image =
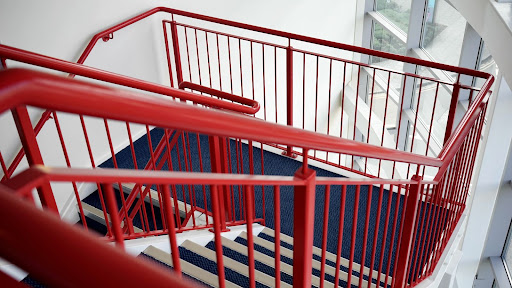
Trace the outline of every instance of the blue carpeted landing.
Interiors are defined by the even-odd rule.
[[[355,204],[356,186],[348,186],[345,201],[344,227],[342,235],[342,257],[350,259],[350,253],[353,217],[357,205],[357,216],[354,261],[360,263],[365,258],[365,266],[370,266],[373,240],[376,233],[378,239],[375,251],[374,270],[378,269],[382,257],[382,272],[389,264],[391,273],[393,271],[399,228],[397,224],[395,234],[391,235],[394,223],[400,223],[404,197],[385,190],[382,194],[382,210],[380,219],[376,219],[380,191],[378,187],[361,186],[359,202]],[[171,151],[172,171],[211,172],[208,136],[191,133],[179,133],[170,130],[171,138],[178,137]],[[301,162],[253,147],[254,174],[262,174],[262,161],[265,175],[283,175],[292,176],[301,166]],[[327,250],[335,254],[337,249],[338,233],[338,225],[340,217],[341,186],[332,186],[329,207]],[[266,227],[274,228],[274,194],[273,187],[255,187],[255,205],[257,218],[264,218]],[[231,139],[226,144],[231,173],[251,173],[249,165],[249,145]],[[194,202],[198,207],[211,209],[209,186],[193,186],[175,185],[170,193],[176,193],[177,198],[188,203]],[[280,188],[281,233],[293,236],[293,187],[285,186]],[[322,247],[322,228],[325,197],[325,187],[319,185],[316,190],[315,201],[314,242],[315,247]],[[135,141],[134,146],[138,168],[142,169],[149,161],[151,153],[148,148],[148,137],[146,135]],[[243,219],[244,196],[238,186],[230,187],[232,192],[231,205],[231,212],[237,220]],[[118,167],[130,169],[134,167],[130,145],[115,155]],[[151,131],[151,141],[154,149],[164,134],[163,130],[156,128]],[[367,240],[365,244],[364,240],[367,202],[371,203]],[[326,170],[310,167],[316,171],[317,176],[336,177],[340,176]],[[428,218],[420,215],[419,232],[429,225]],[[113,160],[111,159],[100,165],[104,169],[113,167]],[[389,219],[388,231],[384,244],[384,228],[386,219]],[[391,201],[390,216],[385,215],[387,204]],[[425,215],[435,211],[428,206]],[[398,208],[398,220],[393,216]],[[170,169],[166,162],[162,169]],[[366,247],[366,255],[362,255],[363,247]],[[381,246],[385,244],[385,248],[381,254]],[[375,230],[379,222],[379,231]],[[394,247],[389,247],[392,240]],[[186,154],[184,148],[189,148]]]

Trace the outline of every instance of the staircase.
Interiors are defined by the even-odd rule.
[[[69,73],[68,78],[24,69],[0,70],[0,114],[10,110],[23,148],[16,156],[0,151],[3,178],[0,183],[0,231],[0,256],[30,274],[24,283],[35,283],[32,279],[60,287],[118,286],[123,287],[159,286],[165,283],[179,288],[202,284],[212,287],[412,287],[435,275],[464,212],[493,77],[485,73],[287,33],[163,7],[155,8],[95,35],[76,64],[1,45],[0,60],[7,66],[16,61]],[[171,17],[162,21],[170,85],[159,85],[82,65],[98,40],[113,41],[113,33],[159,12]],[[483,87],[473,87],[369,65],[363,59],[378,57],[455,73],[460,77],[486,79]],[[429,101],[422,100],[422,83],[450,86],[453,92],[444,102],[450,104],[443,140],[431,134],[434,123],[423,117],[434,114],[438,93]],[[50,166],[40,146],[44,141],[37,135],[48,120],[55,125],[55,144],[65,164]],[[360,62],[320,53],[315,46],[365,55]],[[72,165],[69,141],[82,147],[88,162],[81,166]],[[139,94],[75,79],[75,75],[140,90]],[[387,85],[385,105],[373,106],[374,85]],[[456,117],[457,101],[463,94],[469,97],[469,108],[462,117]],[[127,256],[125,252],[170,268],[174,274]],[[35,127],[27,106],[42,109],[42,115]],[[400,110],[395,119],[388,119],[386,112],[390,104]],[[94,144],[99,141],[106,144],[100,161]],[[376,70],[388,75],[388,82],[375,80]],[[25,154],[30,168],[16,171]],[[400,87],[392,87],[391,75],[401,77]],[[390,120],[398,125],[393,134],[386,130]],[[54,214],[73,220],[73,227],[59,220]],[[20,284],[0,271],[0,279]],[[442,143],[442,149],[432,149],[432,142]],[[70,258],[81,265],[65,265]],[[362,69],[375,77],[361,76]],[[11,214],[19,225],[11,225]],[[189,37],[194,31],[195,45]],[[206,38],[198,42],[197,34]],[[312,50],[297,49],[305,45]],[[199,61],[200,55],[209,61]]]

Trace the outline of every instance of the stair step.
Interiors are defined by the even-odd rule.
[[[274,243],[259,237],[254,237],[254,244],[262,247],[272,252],[276,251]],[[325,275],[330,278],[334,281],[336,271],[336,267],[329,266],[326,262],[325,269]],[[293,251],[284,247],[280,248],[281,255],[293,261]],[[321,262],[314,259],[312,261],[312,268],[316,270],[318,274],[321,269]],[[340,269],[339,276],[341,281],[347,281],[348,277],[348,273]],[[359,278],[357,275],[359,275],[358,270],[352,272],[356,275],[352,275],[351,280],[352,283],[359,283]],[[238,236],[247,241],[247,232],[243,232]],[[362,281],[362,287],[367,288],[368,286],[367,280]],[[316,284],[320,284],[319,279]],[[327,282],[331,285],[334,285],[330,282]],[[314,281],[312,285],[315,285]]]
[[[213,274],[190,263],[180,258],[180,263],[182,272],[190,277],[195,279],[203,283],[212,287],[218,287],[218,276]],[[149,256],[162,263],[170,267],[174,267],[173,264],[172,258],[170,254],[157,248],[153,246],[149,246],[142,252],[146,255]],[[229,288],[239,287],[238,286],[229,281],[226,280],[225,285]]]
[[[247,246],[241,244],[226,238],[222,236],[222,242],[223,246],[244,255],[247,254]],[[274,269],[275,269],[275,259],[256,250],[255,249],[254,254],[255,261],[258,261]],[[287,275],[292,279],[293,273],[293,267],[287,263],[281,261],[280,268],[281,274],[285,273]],[[319,288],[320,280],[317,276],[312,276],[312,284]],[[281,282],[281,287],[288,287],[293,282],[284,281],[287,283]],[[282,274],[280,279],[285,280],[283,276]],[[329,285],[327,281],[323,284]]]
[[[82,202],[82,207],[84,214],[85,217],[95,221],[105,226],[106,226],[106,224],[103,211],[93,206],[86,203]],[[140,233],[144,231],[134,226],[134,232],[136,233]],[[109,224],[109,225],[113,224],[111,222],[110,216],[107,212],[107,216]]]
[[[180,246],[194,253],[211,261],[216,262],[216,252],[188,240]],[[229,269],[247,278],[248,278],[248,266],[244,264],[234,260],[226,256],[223,256],[223,261],[224,267]],[[255,271],[256,287],[273,287],[275,283],[275,278],[268,275],[257,270]],[[287,285],[289,284],[283,283]]]
[[[186,213],[192,209],[192,206],[189,204],[177,199],[178,206],[178,210],[181,218],[183,219],[187,216]],[[148,195],[152,198],[151,202],[152,202],[154,206],[160,208],[160,204],[158,196],[158,192],[150,188]],[[132,183],[121,183],[122,189],[123,187],[123,192],[130,194],[134,188],[136,184]],[[200,216],[196,216],[196,224],[201,225],[206,223],[205,215],[201,214]],[[171,204],[174,214],[174,200],[171,195]],[[119,189],[119,183],[113,183],[114,188]],[[149,197],[147,197],[143,200],[147,203],[150,203]],[[141,185],[141,189],[144,190],[146,189],[146,186]],[[135,197],[140,198],[139,193]],[[210,223],[213,221],[210,216]]]
[[[287,235],[281,233],[280,238],[281,242],[287,243],[291,247],[293,247],[293,238]],[[275,239],[275,231],[271,229],[266,227],[260,232],[269,236]],[[326,251],[326,260],[336,263],[337,259],[336,255]],[[322,249],[317,247],[313,246],[313,254],[321,258],[322,253]],[[348,267],[350,261],[340,256],[340,265],[344,267]],[[361,267],[360,264],[353,262],[353,270],[359,272]],[[369,276],[370,268],[364,266],[363,271],[364,275]],[[372,278],[376,280],[378,277],[378,271],[373,270],[372,274]],[[386,273],[381,273],[380,277],[380,281],[385,282],[386,278]],[[390,275],[388,278],[388,283],[391,283],[392,278]],[[274,246],[272,242],[270,242],[272,245],[272,252]]]

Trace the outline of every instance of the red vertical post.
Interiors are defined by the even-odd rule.
[[[454,84],[451,101],[449,111],[447,123],[445,133],[444,142],[442,143],[446,144],[447,141],[451,135],[453,128],[456,111],[460,90],[460,85],[458,80],[457,79],[457,83]]]
[[[165,213],[168,229],[168,233],[170,244],[171,254],[173,262],[174,271],[181,277],[182,274],[181,269],[180,259],[177,241],[176,236],[176,232],[174,218],[175,217],[172,212],[170,191],[169,185],[161,185],[160,190],[162,194],[163,205]],[[179,213],[177,207],[174,213]],[[178,215],[175,216],[178,217]]]
[[[26,107],[24,106],[12,108],[12,113],[22,144],[28,162],[30,166],[35,165],[44,165],[43,161],[34,130]],[[45,208],[58,214],[59,213],[50,184],[46,182],[37,189],[41,203]]]
[[[176,71],[177,81],[178,79],[177,88],[183,81],[183,76],[179,46],[178,36],[177,29],[176,21],[171,21],[171,31],[173,47],[174,56]]]
[[[229,170],[228,154],[227,147],[227,143],[228,139],[224,137],[219,139],[220,147],[220,159],[219,157],[221,168],[221,173],[230,173]],[[225,212],[227,215],[227,221],[235,221],[234,216],[231,209],[231,192],[228,186],[220,186],[220,191],[223,195],[222,196],[224,203]]]
[[[404,217],[402,237],[397,257],[397,263],[395,267],[396,273],[396,278],[394,280],[393,288],[401,288],[406,286],[408,277],[408,265],[411,254],[412,246],[414,242],[415,227],[417,212],[419,204],[422,186],[421,181],[421,176],[415,175],[410,179],[415,182],[417,182],[410,185],[410,190],[407,197]]]
[[[253,237],[254,239],[253,230],[253,217],[254,209],[253,211],[254,199],[254,186],[246,186],[244,190],[245,194],[246,206],[247,211],[246,213],[247,221],[246,226],[247,224],[247,238],[248,256],[249,282],[250,288],[255,288],[255,270],[254,247],[254,242]]]
[[[311,287],[313,243],[314,213],[315,203],[316,172],[313,170],[300,168],[295,174],[296,178],[304,179],[306,183],[302,186],[295,186],[294,191],[294,224],[293,275],[293,287]]]
[[[286,50],[286,70],[287,92],[287,125],[293,127],[293,48],[289,44]],[[287,146],[287,149],[284,154],[289,157],[296,157],[293,153],[293,146]],[[276,109],[277,112],[277,106]]]
[[[106,203],[109,214],[111,221],[112,230],[114,238],[116,245],[122,249],[124,249],[124,241],[123,234],[121,228],[121,221],[119,216],[119,212],[115,197],[113,187],[112,189],[112,184],[102,184],[101,186],[104,193],[106,199]]]
[[[221,173],[221,164],[222,162],[220,150],[220,142],[218,136],[209,136],[210,156],[211,165],[211,169],[212,173]],[[220,193],[214,193],[217,195],[213,195],[213,186],[211,186],[210,190],[212,205],[215,203],[218,203],[220,220],[220,224],[221,232],[230,231],[226,227],[226,221],[224,196],[222,192],[222,187]],[[214,189],[217,190],[218,186]]]

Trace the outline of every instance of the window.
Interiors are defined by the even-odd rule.
[[[458,66],[464,35],[466,23],[465,19],[449,4],[444,0],[428,0],[427,5],[427,12],[425,15],[425,21],[421,47],[425,49],[436,61],[451,65]]]
[[[507,237],[502,254],[502,257],[509,280],[512,282],[512,239],[511,241],[512,235],[512,220],[511,222]]]
[[[497,75],[498,68],[492,56],[486,47],[484,43],[482,43],[480,51],[479,59],[477,67],[478,70],[481,71],[488,73],[495,76]],[[475,84],[477,87],[481,87],[484,84],[485,80],[481,78],[477,78]]]
[[[373,25],[372,48],[381,51],[396,54],[404,55],[406,51],[406,47],[404,43],[385,28],[374,20]],[[402,70],[402,62],[393,61],[389,60],[385,60],[379,57],[372,57],[371,62],[373,64],[378,64],[387,68]]]
[[[376,0],[375,5],[375,10],[382,14],[384,16],[392,23],[401,30],[406,33],[408,32],[410,14],[411,0]]]

